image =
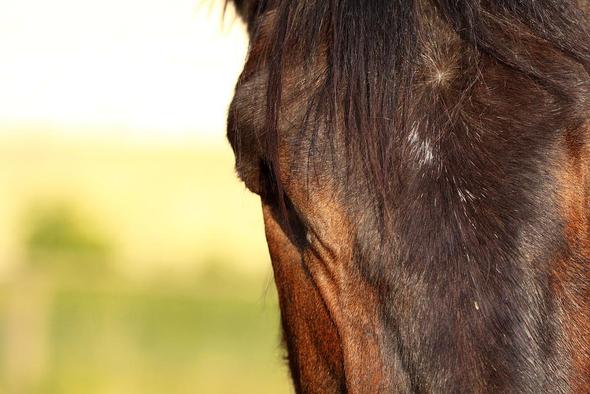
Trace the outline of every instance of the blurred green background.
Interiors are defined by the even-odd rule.
[[[291,393],[280,337],[277,301],[263,233],[259,203],[234,176],[232,153],[224,138],[225,112],[247,48],[244,28],[230,10],[222,22],[220,3],[188,0],[156,0],[147,3],[133,0],[77,1],[9,0],[0,4],[0,52],[7,61],[0,62],[0,203],[0,393]]]

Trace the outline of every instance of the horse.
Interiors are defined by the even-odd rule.
[[[237,173],[248,189],[259,195],[281,312],[282,335],[294,388],[299,393],[590,393],[590,2],[571,0],[229,0],[245,23],[251,45],[229,109],[227,135],[235,154]]]

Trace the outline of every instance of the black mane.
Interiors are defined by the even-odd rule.
[[[319,112],[328,125],[342,125],[331,117],[342,116],[348,151],[355,156],[347,161],[350,166],[358,166],[361,160],[372,182],[372,186],[382,198],[387,200],[396,161],[392,156],[397,143],[395,129],[409,131],[406,123],[409,99],[419,65],[416,61],[424,49],[420,44],[420,35],[424,27],[424,14],[434,14],[448,24],[465,43],[479,52],[535,80],[542,86],[561,96],[568,104],[579,99],[579,78],[572,76],[570,70],[547,67],[537,53],[528,53],[530,45],[549,45],[589,70],[590,64],[590,37],[588,22],[575,1],[482,0],[379,0],[371,1],[355,0],[297,1],[263,0],[257,1],[233,0],[242,14],[249,21],[252,41],[258,33],[257,18],[271,11],[275,16],[269,34],[273,41],[264,54],[268,77],[266,103],[266,139],[267,159],[272,168],[278,168],[276,148],[278,134],[277,125],[282,97],[285,64],[295,52],[302,55],[301,61],[308,65],[313,65],[319,46],[324,45],[328,65],[321,93],[323,100],[310,110]]]

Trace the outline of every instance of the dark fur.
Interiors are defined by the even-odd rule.
[[[328,0],[276,1],[234,0],[248,26],[252,48],[230,112],[228,134],[236,154],[238,171],[249,187],[275,208],[275,215],[292,217],[281,221],[302,253],[305,248],[306,207],[292,207],[288,193],[300,179],[311,205],[315,202],[310,181],[328,185],[336,205],[343,206],[353,226],[354,261],[363,279],[376,291],[381,309],[377,318],[387,329],[381,349],[398,392],[467,392],[566,393],[590,388],[590,383],[576,376],[575,353],[581,353],[590,366],[590,348],[578,348],[565,327],[571,309],[568,303],[586,305],[590,284],[585,228],[573,240],[566,234],[570,224],[562,208],[560,168],[575,149],[585,149],[588,139],[590,40],[586,16],[575,1],[478,0]],[[590,311],[576,310],[579,326],[588,323]],[[571,261],[567,280],[561,273],[564,261]],[[296,388],[306,387],[294,370]],[[298,339],[286,335],[287,344]]]

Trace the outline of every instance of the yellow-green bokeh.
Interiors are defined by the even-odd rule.
[[[77,2],[57,0],[49,7],[42,0],[10,1],[0,6],[1,15],[0,49],[10,60],[0,67],[0,84],[6,87],[0,93],[0,133],[0,393],[288,393],[290,389],[281,346],[277,303],[257,197],[246,191],[233,172],[233,155],[223,136],[225,111],[246,50],[243,26],[230,14],[222,24],[219,4],[157,0],[148,4],[134,0],[106,1],[91,13]],[[92,74],[101,77],[80,88]]]

